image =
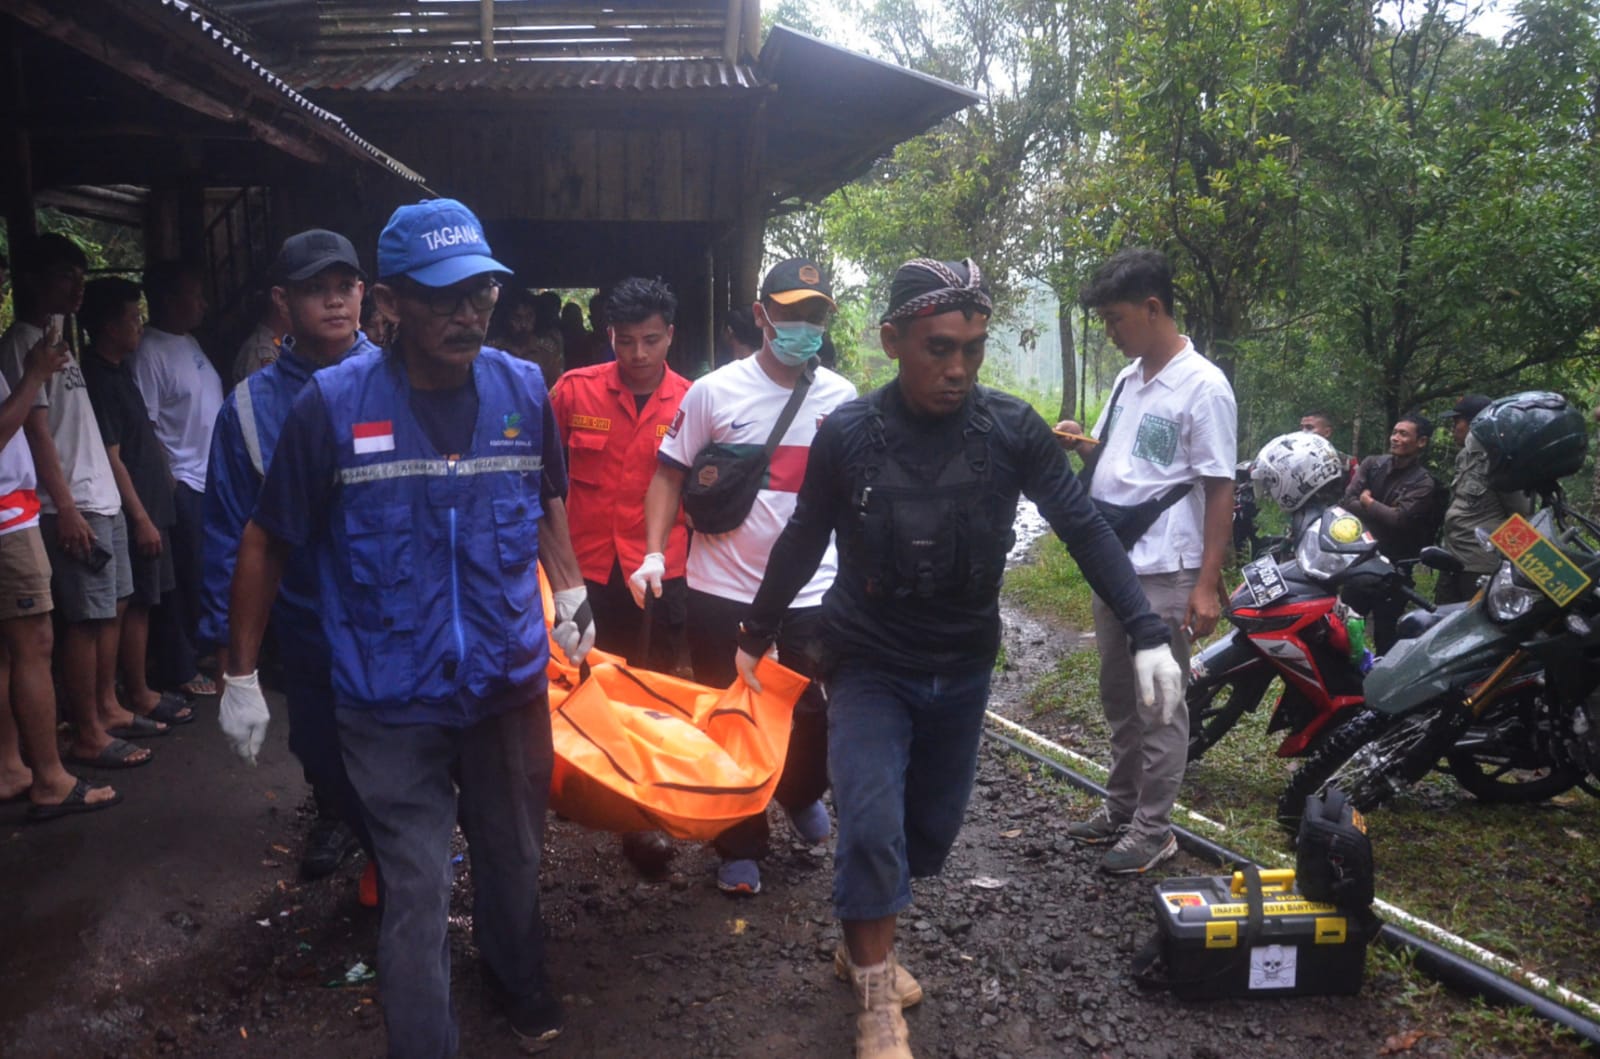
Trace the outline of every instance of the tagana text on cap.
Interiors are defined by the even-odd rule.
[[[329,268],[337,266],[350,269],[362,278],[366,278],[353,245],[344,235],[324,229],[310,229],[290,236],[285,240],[275,261],[272,272],[274,279],[280,282],[294,282],[312,278]]]
[[[802,258],[791,258],[778,263],[768,272],[761,286],[760,297],[782,305],[792,305],[811,298],[820,297],[834,307],[830,285],[815,262]]]
[[[439,198],[400,207],[393,214],[380,235],[378,247],[378,270],[380,278],[403,275],[426,287],[447,287],[477,275],[492,272],[510,274],[511,270],[493,258],[479,219],[464,205],[455,199]]]

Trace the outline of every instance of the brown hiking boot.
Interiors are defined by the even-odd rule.
[[[897,962],[895,966],[894,991],[898,997],[903,1008],[917,1005],[923,998],[923,989],[909,971]],[[836,976],[841,982],[851,982],[851,966],[847,948],[842,940],[836,949],[834,956],[834,968]]]
[[[899,1000],[895,993],[896,961],[891,951],[884,964],[866,968],[851,966],[852,983],[860,1010],[857,1018],[855,1059],[915,1059],[909,1047],[909,1033]]]

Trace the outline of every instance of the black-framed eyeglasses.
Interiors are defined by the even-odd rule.
[[[487,312],[496,305],[501,284],[498,280],[490,278],[466,290],[459,287],[432,288],[410,281],[405,284],[407,296],[423,303],[433,315],[443,317],[453,316],[464,300],[475,312]]]

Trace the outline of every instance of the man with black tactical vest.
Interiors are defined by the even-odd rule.
[[[1182,682],[1164,622],[1150,611],[1124,551],[1073,474],[1046,423],[1022,400],[977,385],[992,305],[976,263],[917,259],[897,270],[879,338],[898,368],[895,381],[832,412],[818,431],[793,516],[774,547],[738,643],[737,670],[754,686],[756,662],[780,634],[787,603],[812,575],[836,533],[839,573],[823,604],[829,702],[829,768],[838,820],[833,901],[845,935],[845,967],[858,1000],[857,1059],[902,1059],[911,1055],[902,1007],[920,999],[923,991],[893,957],[896,916],[912,902],[910,880],[939,872],[959,830],[975,775],[978,743],[1000,636],[998,595],[1019,493],[1034,500],[1100,595],[1119,616],[1133,646],[1141,693],[1147,701],[1177,699]]]

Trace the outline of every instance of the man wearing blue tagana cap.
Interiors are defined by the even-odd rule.
[[[456,1053],[457,1032],[450,1005],[448,914],[452,876],[450,842],[458,816],[471,851],[474,885],[473,934],[484,965],[519,1036],[545,1040],[561,1032],[561,1007],[546,978],[538,876],[553,755],[545,678],[548,650],[535,563],[541,560],[556,592],[555,637],[571,661],[580,663],[594,641],[594,626],[568,529],[561,447],[540,369],[482,344],[506,267],[494,259],[478,219],[458,201],[439,199],[397,209],[379,238],[376,301],[399,325],[389,349],[357,354],[312,376],[290,411],[238,552],[230,612],[231,647],[222,710],[224,728],[242,755],[254,759],[268,720],[255,672],[259,644],[286,553],[303,547],[315,561],[323,629],[331,649],[336,723],[345,764],[370,834],[382,883],[379,980],[392,1059],[443,1059]]]

